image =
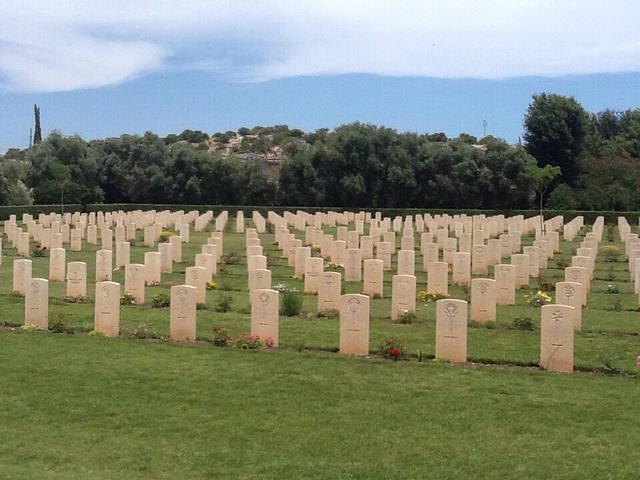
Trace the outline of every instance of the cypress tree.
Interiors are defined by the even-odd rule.
[[[42,139],[41,127],[40,122],[40,108],[36,105],[34,104],[35,127],[34,131],[33,142],[34,145],[41,143]]]

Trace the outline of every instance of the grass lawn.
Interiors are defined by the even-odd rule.
[[[640,383],[630,377],[610,377],[579,372],[571,376],[520,368],[458,367],[430,362],[395,363],[378,359],[351,359],[328,353],[302,353],[283,351],[246,351],[148,341],[2,332],[0,336],[0,479],[66,479],[355,478],[369,479],[408,478],[637,478],[640,465],[638,406]]]
[[[88,295],[86,303],[66,303],[64,282],[50,282],[49,319],[73,328],[79,335],[21,332],[24,299],[12,293],[12,265],[17,253],[5,242],[0,282],[0,479],[325,478],[638,478],[640,470],[640,423],[637,402],[640,397],[635,361],[640,352],[640,312],[615,227],[607,226],[601,245],[616,245],[622,252],[614,262],[599,255],[587,307],[583,311],[582,331],[575,334],[575,375],[555,374],[538,370],[540,309],[528,305],[525,295],[563,279],[563,270],[583,237],[561,244],[561,249],[529,287],[517,291],[515,306],[499,306],[496,323],[469,326],[468,357],[475,365],[453,366],[431,361],[435,345],[435,304],[418,302],[417,321],[406,326],[390,322],[391,272],[385,272],[384,298],[371,300],[370,348],[373,353],[387,336],[401,339],[412,359],[398,364],[373,356],[365,360],[338,356],[338,318],[316,316],[316,297],[306,294],[301,316],[280,318],[280,351],[252,351],[210,347],[213,325],[221,325],[234,338],[250,331],[244,234],[226,231],[223,252],[230,255],[215,279],[220,287],[207,293],[206,305],[197,312],[198,345],[131,339],[128,333],[142,324],[161,337],[169,333],[169,309],[124,305],[121,310],[121,339],[87,337],[92,328],[96,246],[83,244],[83,252],[66,251],[67,261],[87,261]],[[191,231],[191,242],[183,246],[183,263],[175,264],[173,274],[163,274],[161,286],[146,288],[146,300],[184,281],[184,274],[210,233]],[[284,283],[303,289],[276,249],[272,233],[261,236],[274,284]],[[49,258],[33,258],[33,276],[47,278]],[[142,231],[130,251],[132,262],[143,263]],[[417,289],[427,288],[419,250],[416,255]],[[530,317],[534,330],[512,329],[514,319]],[[450,285],[450,296],[468,300],[468,291]],[[216,308],[226,296],[232,299],[231,311],[220,313]],[[361,292],[361,283],[343,283],[345,293]],[[114,281],[124,284],[123,271],[114,271]],[[523,245],[532,244],[532,237],[523,237]]]

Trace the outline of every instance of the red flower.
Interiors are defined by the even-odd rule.
[[[390,347],[387,351],[387,354],[392,357],[399,357],[401,353],[401,352],[398,348],[394,347]]]

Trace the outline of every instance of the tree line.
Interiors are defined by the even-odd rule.
[[[545,93],[534,96],[523,120],[523,143],[513,145],[492,136],[479,139],[464,133],[452,139],[441,133],[431,134],[405,133],[381,126],[357,123],[307,133],[284,125],[248,128],[213,135],[190,130],[164,137],[151,133],[85,141],[78,136],[65,136],[55,131],[26,150],[10,149],[0,160],[0,204],[45,204],[70,203],[138,203],[270,205],[360,207],[524,209],[542,204],[557,209],[640,210],[640,110],[587,112],[574,98]],[[540,175],[541,167],[554,168],[559,175]],[[232,149],[228,148],[234,138],[238,140]]]

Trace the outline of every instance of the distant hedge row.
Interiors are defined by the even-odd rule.
[[[472,215],[484,214],[488,216],[502,214],[506,216],[523,215],[527,217],[537,215],[537,210],[485,210],[463,209],[416,209],[396,208],[380,209],[364,208],[346,209],[342,207],[312,207],[278,206],[222,205],[148,204],[92,204],[88,205],[70,204],[63,207],[59,205],[0,206],[0,220],[8,220],[10,214],[17,214],[19,218],[24,213],[35,215],[39,213],[64,212],[118,211],[147,210],[182,210],[186,211],[195,210],[202,212],[209,210],[216,212],[227,210],[231,213],[242,209],[248,218],[255,209],[266,216],[268,210],[281,214],[285,211],[303,210],[312,213],[319,211],[341,211],[345,210],[374,212],[379,211],[385,216],[393,217],[397,215],[413,215],[427,212],[433,214],[454,213]],[[544,215],[548,218],[558,215],[564,216],[566,221],[578,216],[583,216],[586,223],[592,223],[599,216],[603,216],[606,223],[616,224],[618,216],[624,216],[632,226],[637,224],[640,217],[640,212],[544,210]]]

